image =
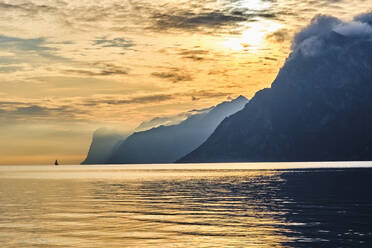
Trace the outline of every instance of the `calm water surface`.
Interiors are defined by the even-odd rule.
[[[265,164],[152,165],[102,166],[0,166],[0,247],[261,247],[372,247],[372,167],[372,163],[304,163],[278,164]]]

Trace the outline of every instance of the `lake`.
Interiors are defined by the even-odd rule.
[[[372,162],[343,162],[341,163],[256,163],[168,165],[121,165],[73,166],[0,166],[0,247],[227,247],[372,247]]]

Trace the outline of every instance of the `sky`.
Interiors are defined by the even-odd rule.
[[[270,86],[289,54],[293,37],[317,15],[330,15],[348,21],[358,14],[372,10],[372,0],[203,0],[156,0],[82,0],[78,1],[56,0],[0,0],[0,164],[52,164],[56,158],[66,164],[80,163],[87,153],[93,131],[98,128],[105,127],[128,133],[142,123],[157,117],[167,119],[176,118],[195,109],[203,109],[241,95],[251,98],[258,90]]]

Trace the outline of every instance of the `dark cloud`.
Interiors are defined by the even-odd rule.
[[[201,1],[197,2],[193,1],[184,3],[151,3],[144,1],[133,0],[129,1],[114,1],[110,4],[104,4],[95,3],[74,5],[64,1],[53,1],[49,4],[37,4],[30,2],[0,3],[0,10],[11,13],[17,13],[22,17],[38,18],[43,14],[47,14],[57,19],[63,26],[82,31],[96,28],[101,26],[107,28],[103,23],[109,21],[115,24],[108,29],[119,31],[126,31],[140,27],[147,27],[147,29],[159,31],[180,30],[207,32],[232,32],[232,30],[219,30],[219,28],[236,26],[243,22],[250,21],[255,21],[259,18],[265,18],[270,19],[277,18],[277,13],[271,8],[260,10],[255,10],[245,7],[241,7],[243,1],[222,1],[214,7],[210,6],[211,1]],[[107,40],[106,46],[124,47],[128,45],[118,38],[113,40]],[[275,1],[262,0],[263,3]],[[106,42],[104,37],[102,41]]]
[[[38,15],[40,13],[50,12],[54,12],[58,9],[57,8],[49,5],[44,5],[46,4],[41,5],[35,4],[31,2],[15,3],[9,4],[11,3],[8,3],[0,2],[0,9],[4,10],[5,11],[9,10],[16,11],[22,11],[22,12],[32,16]]]
[[[47,102],[40,101],[38,102],[7,101],[9,102],[3,101],[5,102],[0,102],[0,111],[2,114],[0,117],[7,119],[12,120],[28,118],[65,118],[67,117],[72,118],[78,114],[83,114],[84,112],[72,106],[66,105],[62,105],[54,107],[50,107],[46,106]]]
[[[127,75],[128,73],[128,71],[124,69],[105,70],[96,71],[79,69],[71,69],[69,70],[65,70],[62,72],[70,74],[76,74],[86,76],[103,76],[120,75]]]
[[[279,59],[275,58],[266,56],[266,57],[263,58],[266,60],[276,61]]]
[[[218,27],[224,25],[240,22],[246,21],[247,19],[240,15],[229,15],[224,13],[218,12],[202,13],[200,14],[185,12],[183,13],[178,13],[178,15],[164,14],[157,14],[153,16],[156,22],[157,27],[160,29],[171,29],[175,28],[178,29],[191,29],[195,30],[201,27]]]
[[[94,63],[90,63],[89,66],[92,69],[70,69],[62,71],[63,73],[74,74],[85,76],[107,76],[124,75],[128,75],[129,71],[129,69],[128,68],[124,68],[113,64],[100,62],[96,62]]]
[[[148,103],[159,102],[168,100],[173,99],[173,97],[172,95],[162,94],[157,94],[159,95],[155,95],[145,96],[135,97],[128,99],[120,100],[106,101],[106,104],[116,104],[114,105],[121,104],[140,103]]]
[[[208,50],[196,49],[181,49],[181,50],[178,54],[182,56],[183,58],[190,59],[195,61],[199,61],[207,59],[206,58],[206,54],[207,56],[210,52]]]
[[[22,102],[16,101],[0,101],[0,108],[3,107],[16,105],[20,106],[18,105],[27,104]]]
[[[114,105],[139,104],[152,104],[158,102],[162,102],[176,99],[180,99],[180,97],[194,97],[199,99],[204,98],[218,98],[223,97],[225,98],[231,94],[231,93],[215,91],[200,90],[200,91],[193,90],[193,91],[182,92],[176,93],[169,93],[148,95],[128,97],[121,98],[115,97],[111,97],[91,98],[82,100],[79,104],[84,106],[88,106],[90,107],[99,105],[103,104]],[[0,104],[1,106],[1,101]]]
[[[355,21],[348,22],[344,22],[334,17],[323,15],[318,15],[312,20],[310,25],[305,28],[295,36],[292,46],[293,51],[292,56],[296,56],[297,54],[301,54],[305,56],[315,56],[326,51],[337,50],[345,50],[346,44],[353,40],[363,40],[371,42],[372,38],[372,27],[369,23],[368,20],[369,13],[356,18]],[[366,19],[366,23],[362,21]]]
[[[367,23],[372,26],[372,13],[366,13],[359,15],[354,18],[354,20],[362,23]]]
[[[201,90],[199,91],[194,91],[188,92],[189,95],[196,98],[200,99],[201,98],[218,98],[223,97],[225,98],[229,96],[231,94],[228,92],[210,91],[205,90]]]
[[[282,42],[287,41],[291,39],[290,32],[289,30],[285,29],[281,29],[279,30],[274,32],[266,36],[266,39],[271,40],[275,42],[281,43]]]
[[[12,72],[19,71],[23,70],[23,67],[19,66],[0,66],[0,73],[10,73]],[[0,59],[1,61],[1,56]]]
[[[208,73],[208,75],[217,75],[228,76],[230,71],[231,70],[225,69],[227,68],[222,69],[218,69],[214,68],[215,69],[211,69]]]
[[[167,55],[173,55],[175,54],[185,59],[187,59],[192,60],[196,62],[205,61],[213,61],[217,59],[219,57],[223,56],[223,55],[214,50],[209,50],[203,49],[199,46],[196,46],[192,48],[185,48],[173,47],[163,48],[157,51],[160,53]]]
[[[35,105],[31,105],[33,106],[24,107],[20,107],[16,108],[16,110],[12,113],[19,115],[27,115],[40,116],[44,116],[48,114],[49,110],[48,108],[43,107]]]
[[[76,98],[58,102],[42,99],[29,101],[27,100],[6,100],[0,101],[0,120],[2,123],[15,121],[48,120],[86,120],[87,116],[97,111],[97,108],[104,108],[108,105],[117,106],[123,105],[138,104],[142,105],[149,104],[153,104],[183,99],[191,97],[199,99],[212,98],[225,98],[230,94],[228,93],[215,91],[186,91],[188,92],[168,93],[147,95],[127,97],[112,96],[85,98]],[[157,121],[162,122],[172,123],[182,119],[192,114],[208,111],[210,109],[203,109],[199,110],[193,110],[170,117],[168,120],[164,119]]]
[[[151,74],[152,76],[168,80],[174,83],[180,82],[183,81],[192,81],[193,79],[191,75],[184,71],[179,70],[181,69],[176,68],[172,68],[167,72],[155,72]]]
[[[0,65],[12,65],[17,64],[22,62],[22,60],[18,58],[17,58],[14,56],[0,56]]]
[[[158,13],[153,15],[154,22],[154,26],[152,28],[162,31],[170,30],[175,29],[179,29],[193,31],[206,31],[205,29],[213,30],[224,27],[231,26],[235,26],[242,22],[251,21],[255,21],[255,18],[261,17],[264,18],[274,18],[277,16],[273,13],[266,13],[262,12],[250,13],[246,13],[242,11],[228,11],[230,10],[220,11],[214,10],[209,12],[193,13],[188,11],[186,12],[181,11],[171,12],[173,14],[163,13]]]
[[[129,98],[125,98],[121,99],[109,97],[105,98],[97,99],[89,99],[85,101],[81,105],[88,106],[94,106],[102,104],[114,105],[135,104],[144,104],[149,103],[160,102],[173,99],[174,97],[173,95],[169,94],[157,94],[155,95],[140,96]]]
[[[102,47],[112,47],[125,48],[129,48],[135,46],[135,45],[132,41],[122,38],[106,39],[108,38],[104,37],[94,40],[93,41],[94,45]]]

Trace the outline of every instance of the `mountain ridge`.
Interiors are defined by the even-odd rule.
[[[214,132],[201,146],[176,162],[182,163],[217,162],[262,162],[307,161],[372,160],[372,136],[369,131],[372,127],[372,49],[372,28],[370,23],[366,21],[357,25],[353,22],[343,22],[335,18],[327,16],[317,16],[309,26],[296,35],[293,44],[291,53],[270,88],[260,90],[242,110],[221,122]]]
[[[148,130],[134,133],[127,138],[118,148],[107,161],[107,163],[170,163],[185,155],[194,149],[204,141],[213,131],[218,124],[227,116],[240,110],[248,101],[245,97],[241,96],[231,101],[227,101],[220,103],[207,112],[199,114],[194,114],[178,124],[166,126],[162,125]]]

